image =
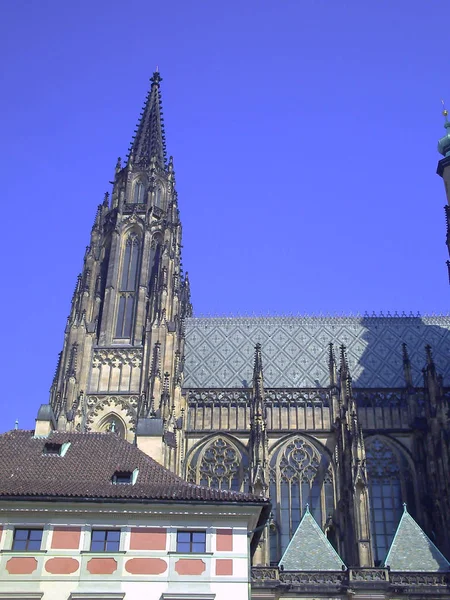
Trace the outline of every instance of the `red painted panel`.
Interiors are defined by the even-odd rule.
[[[165,528],[158,528],[147,527],[143,528],[131,528],[130,545],[130,550],[166,550],[166,538],[167,536]]]
[[[37,560],[33,557],[13,557],[8,560],[6,564],[6,570],[11,574],[31,574],[36,570],[37,566]]]
[[[233,575],[233,560],[231,559],[217,559],[216,562],[216,575],[225,576]]]
[[[233,551],[233,534],[232,529],[217,529],[216,534],[216,547],[217,551]]]
[[[92,574],[111,574],[115,572],[117,568],[117,563],[115,559],[111,558],[92,558],[87,564],[87,570]]]
[[[180,575],[200,575],[206,570],[206,565],[204,561],[200,559],[179,559],[175,564],[175,571]]]
[[[80,544],[81,531],[81,527],[61,527],[57,526],[59,527],[54,527],[52,536],[51,549],[78,549]]]
[[[128,573],[135,574],[150,574],[157,575],[161,574],[165,572],[167,568],[167,564],[164,560],[157,558],[134,558],[127,561],[125,565],[125,568]]]
[[[71,574],[77,571],[79,567],[79,563],[78,560],[68,557],[56,557],[48,560],[45,564],[45,569],[48,573],[55,574]]]

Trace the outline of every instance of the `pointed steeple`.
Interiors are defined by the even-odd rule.
[[[340,367],[339,371],[340,375],[342,400],[348,405],[348,401],[352,394],[352,379],[349,368],[347,354],[345,345],[340,345]]]
[[[438,572],[448,572],[450,564],[408,512],[405,503],[404,511],[384,564],[390,567],[391,571],[415,571]]]
[[[262,365],[261,344],[257,343],[255,347],[254,369],[253,372],[253,389],[255,397],[261,398],[263,394],[263,372]]]
[[[308,505],[301,521],[281,559],[280,564],[286,571],[341,571],[345,566],[342,560],[333,547],[309,511]]]
[[[153,162],[160,168],[165,168],[166,152],[165,139],[161,103],[160,83],[162,79],[158,71],[155,71],[151,79],[151,87],[146,99],[135,134],[129,153],[129,163],[135,165],[146,167]]]
[[[267,473],[266,475],[268,449],[266,411],[264,395],[263,369],[262,365],[261,344],[258,343],[255,347],[255,352],[253,376],[253,392],[250,407],[250,447],[251,469],[251,481],[250,483],[253,493],[258,493],[263,496],[267,489]]]
[[[334,351],[334,347],[333,343],[329,343],[329,369],[330,383],[330,387],[336,387],[337,385],[337,366]]]

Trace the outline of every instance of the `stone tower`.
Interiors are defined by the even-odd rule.
[[[64,336],[64,343],[51,389],[50,404],[59,430],[99,431],[112,429],[132,442],[140,432],[139,443],[168,466],[175,467],[176,429],[173,422],[182,414],[181,377],[183,358],[183,325],[185,317],[191,314],[190,294],[187,273],[183,275],[181,259],[181,228],[175,186],[175,175],[172,157],[166,162],[165,139],[161,105],[160,74],[155,71],[125,165],[117,161],[111,199],[108,193],[98,207],[84,259],[83,270],[78,277]]]

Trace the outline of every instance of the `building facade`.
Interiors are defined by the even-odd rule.
[[[112,430],[188,481],[217,489],[250,492],[270,497],[274,509],[255,556],[255,565],[278,565],[308,506],[314,518],[347,567],[374,568],[383,565],[403,513],[403,505],[443,553],[450,557],[450,444],[448,414],[450,393],[450,318],[401,314],[355,317],[195,318],[192,311],[189,280],[181,265],[182,232],[172,156],[166,160],[159,73],[155,72],[126,161],[118,160],[112,190],[98,208],[73,297],[62,349],[51,390],[50,407],[60,431],[94,432]],[[450,203],[450,133],[438,142],[443,157],[438,166]]]
[[[0,599],[43,600],[141,600],[146,597],[161,600],[226,600],[231,597],[248,599],[249,587],[250,557],[270,508],[269,502],[258,497],[234,492],[222,492],[190,485],[164,468],[131,444],[112,433],[60,433],[51,431],[51,420],[39,419],[37,431],[13,431],[0,436]]]

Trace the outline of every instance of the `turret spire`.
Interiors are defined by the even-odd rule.
[[[165,138],[161,105],[160,83],[162,79],[159,72],[155,71],[151,79],[151,87],[146,99],[135,134],[129,153],[130,160],[133,164],[147,166],[154,160],[157,166],[164,169],[166,157]]]

